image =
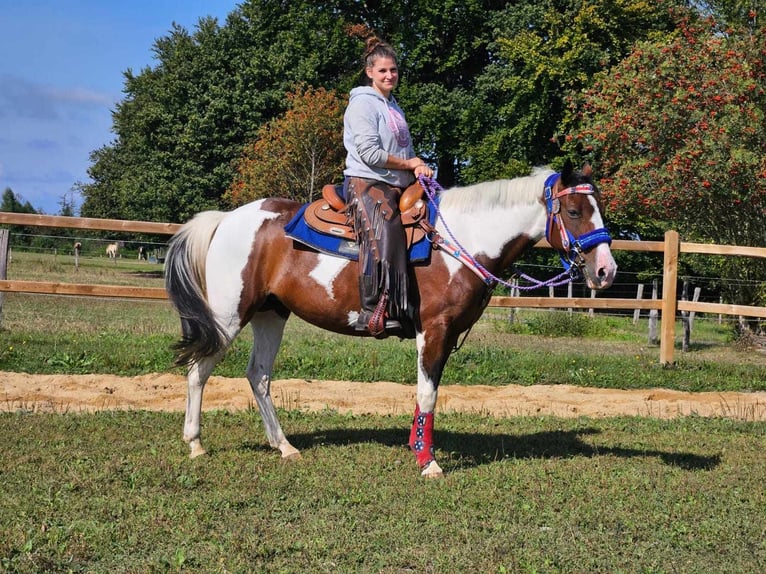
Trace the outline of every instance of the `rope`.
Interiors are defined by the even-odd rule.
[[[557,287],[571,282],[576,278],[577,274],[567,270],[552,278],[545,281],[540,281],[521,272],[514,266],[514,274],[520,278],[531,283],[531,285],[519,285],[508,282],[496,276],[480,264],[471,254],[466,251],[454,236],[442,215],[435,197],[445,189],[434,179],[419,175],[418,179],[436,213],[437,217],[442,223],[451,240],[477,269],[489,280],[512,289],[527,290],[532,290],[545,287]]]

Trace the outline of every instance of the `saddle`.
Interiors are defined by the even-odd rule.
[[[305,221],[308,226],[319,233],[336,236],[354,242],[356,241],[356,234],[347,211],[347,202],[342,196],[342,185],[327,184],[322,189],[322,198],[314,201],[307,206],[304,215]],[[426,203],[422,198],[424,191],[418,182],[414,182],[402,193],[399,203],[403,227],[405,232],[407,248],[424,238],[427,231],[428,215],[428,208]]]

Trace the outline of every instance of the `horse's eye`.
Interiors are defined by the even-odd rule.
[[[574,209],[568,209],[567,211],[567,215],[572,219],[577,219],[581,217],[581,214],[578,210]]]

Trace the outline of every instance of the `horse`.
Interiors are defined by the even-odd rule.
[[[246,375],[258,406],[270,446],[280,451],[283,460],[300,459],[300,452],[288,441],[281,427],[270,394],[272,370],[288,318],[292,314],[323,329],[350,336],[370,336],[354,329],[360,307],[357,262],[305,247],[286,235],[285,228],[302,204],[283,198],[260,199],[229,212],[209,211],[198,213],[170,239],[165,265],[165,286],[170,301],[180,317],[182,336],[176,347],[176,364],[187,366],[187,400],[183,436],[193,458],[206,453],[200,435],[202,396],[206,381],[237,334],[249,323],[254,337]],[[444,474],[435,457],[433,434],[438,389],[445,364],[462,334],[468,332],[484,311],[499,274],[510,267],[528,247],[547,234],[548,242],[582,274],[591,289],[605,289],[613,283],[617,267],[610,250],[611,239],[602,222],[600,192],[592,179],[589,165],[578,172],[568,160],[560,174],[548,168],[538,168],[529,176],[441,190],[438,199],[439,218],[429,236],[434,246],[427,264],[411,265],[410,298],[416,308],[414,337],[417,350],[417,396],[409,443],[423,478],[437,478]],[[436,248],[446,233],[458,241],[471,264],[456,258],[452,249]]]
[[[110,259],[114,259],[115,261],[118,256],[118,252],[119,248],[117,243],[110,243],[106,248],[106,254]]]

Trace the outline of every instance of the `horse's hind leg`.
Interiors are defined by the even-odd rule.
[[[281,342],[287,318],[280,316],[276,311],[256,313],[251,322],[254,340],[247,371],[247,376],[262,417],[267,437],[271,446],[280,450],[284,460],[291,460],[300,458],[300,452],[292,446],[286,438],[280,425],[270,392],[271,379],[273,364]]]
[[[201,443],[200,436],[200,426],[202,399],[205,384],[218,361],[220,356],[202,358],[190,366],[187,376],[187,399],[183,438],[189,445],[191,459],[206,453]]]

